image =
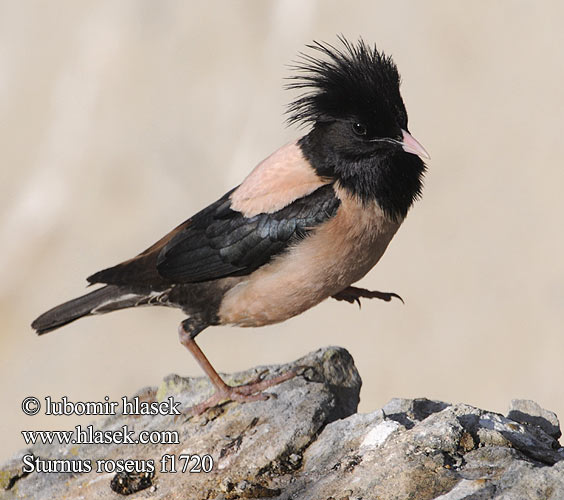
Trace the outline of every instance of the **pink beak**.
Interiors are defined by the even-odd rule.
[[[414,154],[422,158],[430,159],[430,156],[423,146],[412,136],[406,131],[402,129],[402,133],[403,137],[402,146],[404,150],[409,153]]]

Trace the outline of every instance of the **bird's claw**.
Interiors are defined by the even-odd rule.
[[[218,389],[210,398],[188,409],[187,413],[193,416],[200,415],[209,409],[220,405],[226,402],[231,401],[243,403],[257,401],[264,401],[270,398],[277,398],[277,395],[273,393],[263,393],[264,390],[286,381],[299,374],[296,368],[273,378],[264,381],[263,377],[269,371],[265,370],[257,375],[252,382],[243,385]]]
[[[401,296],[392,292],[386,292],[372,291],[361,288],[350,286],[332,296],[335,300],[344,301],[351,303],[355,302],[361,307],[360,298],[376,298],[388,302],[395,298],[399,299],[403,303],[405,303]]]

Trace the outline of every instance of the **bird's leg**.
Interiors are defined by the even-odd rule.
[[[232,387],[226,384],[214,368],[196,343],[194,338],[206,327],[191,317],[180,324],[179,331],[179,338],[181,343],[189,350],[203,370],[209,378],[216,390],[214,394],[207,400],[189,409],[193,415],[198,415],[204,412],[208,409],[218,405],[224,401],[232,401],[245,402],[261,400],[266,400],[269,396],[261,391],[290,379],[297,375],[296,371],[289,371],[277,377],[267,380],[262,380],[262,376],[257,377],[256,381],[239,386]]]
[[[350,286],[332,296],[334,299],[351,303],[357,302],[360,308],[360,298],[375,298],[383,300],[387,302],[391,301],[392,298],[398,298],[403,303],[404,303],[403,299],[396,293],[388,292],[371,291],[361,288]]]

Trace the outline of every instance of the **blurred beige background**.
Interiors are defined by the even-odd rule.
[[[353,354],[363,379],[361,411],[372,411],[393,397],[426,397],[468,403],[504,412],[512,398],[531,398],[564,417],[564,340],[563,127],[564,117],[563,3],[514,0],[460,2],[454,1],[215,1],[0,2],[0,239],[1,243],[0,314],[3,394],[1,423],[2,459],[23,446],[20,429],[72,429],[79,419],[23,415],[19,404],[26,395],[92,401],[130,395],[143,386],[157,384],[166,374],[202,375],[196,363],[178,343],[176,329],[183,315],[174,309],[148,308],[87,319],[38,339],[28,325],[44,309],[83,293],[86,275],[138,253],[163,234],[239,182],[256,163],[301,132],[284,126],[283,108],[293,95],[282,89],[288,65],[312,38],[334,42],[339,32],[354,40],[360,35],[394,57],[400,69],[411,131],[432,154],[424,193],[378,266],[361,282],[364,287],[401,293],[407,304],[364,301],[362,309],[332,300],[284,324],[253,330],[213,328],[199,336],[201,346],[221,372],[240,370],[256,365],[290,361],[325,344],[341,344]]]

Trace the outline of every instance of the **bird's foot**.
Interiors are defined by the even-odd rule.
[[[350,286],[332,296],[334,299],[351,303],[357,302],[360,308],[361,305],[360,298],[375,298],[389,302],[394,297],[399,299],[403,303],[404,303],[403,299],[398,294],[390,292],[386,292],[372,291],[356,287]]]
[[[187,412],[194,416],[200,415],[209,409],[228,401],[245,402],[249,402],[269,399],[269,397],[276,397],[276,395],[263,393],[264,390],[279,384],[292,378],[298,374],[298,370],[291,370],[276,377],[267,380],[263,380],[264,373],[259,374],[255,380],[249,383],[238,386],[225,386],[217,389],[215,393],[208,399],[190,408]]]

